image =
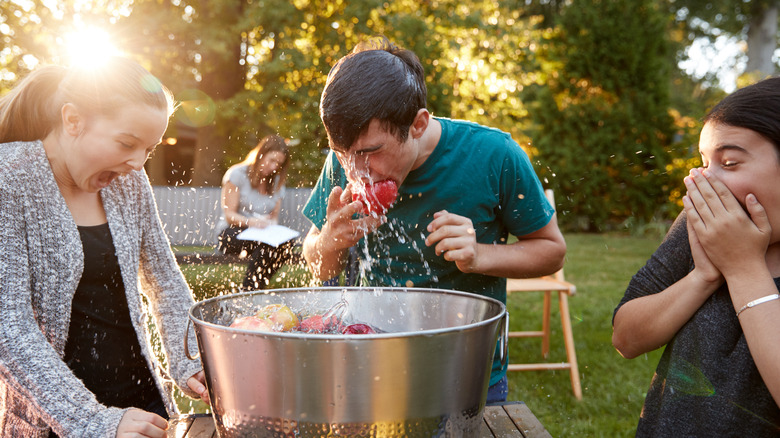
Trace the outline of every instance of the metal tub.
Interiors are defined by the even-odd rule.
[[[188,315],[194,325],[219,437],[389,437],[478,436],[495,348],[500,337],[502,357],[506,358],[506,308],[500,301],[474,294],[447,290],[412,288],[335,288],[281,289],[234,294],[201,301],[192,306]],[[267,304],[282,303],[297,312],[322,313],[344,300],[348,303],[345,319],[369,324],[384,332],[370,335],[338,335],[255,332],[227,327],[236,317],[250,315]]]

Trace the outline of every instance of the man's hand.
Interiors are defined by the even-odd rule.
[[[167,421],[158,415],[135,408],[130,408],[123,416],[118,426],[116,436],[118,438],[144,437],[147,438],[165,438],[167,434],[166,431],[168,425]]]
[[[386,221],[386,217],[371,215],[352,220],[353,216],[362,210],[363,206],[360,201],[352,201],[352,194],[349,185],[345,190],[336,186],[329,195],[325,223],[320,230],[313,225],[303,242],[303,253],[308,265],[316,278],[325,280],[337,275],[343,270],[349,248],[355,245],[368,233],[373,231]]]
[[[386,217],[370,215],[355,219],[351,218],[363,209],[361,201],[352,201],[351,185],[347,185],[346,189],[335,187],[329,197],[326,215],[327,219],[320,234],[320,239],[328,239],[322,245],[337,250],[347,249],[355,245],[367,234],[373,231],[386,221]]]
[[[459,270],[465,273],[477,271],[478,247],[475,232],[471,219],[442,210],[434,214],[434,220],[426,226],[429,234],[425,241],[426,246],[435,245],[435,254],[443,256],[445,260],[455,262]]]

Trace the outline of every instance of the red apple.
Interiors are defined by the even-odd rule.
[[[364,324],[359,323],[357,324],[353,324],[346,326],[343,330],[343,334],[375,334],[376,332],[370,325]]]
[[[325,329],[325,325],[322,318],[322,315],[312,315],[301,320],[299,328],[302,331],[312,333],[323,333]]]
[[[339,320],[336,316],[332,316],[324,318],[323,315],[312,315],[302,319],[299,328],[300,331],[311,333],[325,334],[326,333],[337,333],[341,331],[340,329],[341,325]]]
[[[367,215],[374,211],[380,214],[385,214],[390,207],[394,204],[398,195],[398,190],[396,182],[392,180],[384,180],[365,186],[365,191],[353,192],[352,197],[353,202],[359,199],[363,204],[363,213]]]
[[[255,316],[247,316],[238,318],[230,325],[231,328],[235,328],[255,331],[270,332],[274,331],[272,323],[269,320],[256,318]]]

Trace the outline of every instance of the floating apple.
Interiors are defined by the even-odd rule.
[[[301,320],[298,330],[303,332],[323,334],[326,333],[336,333],[340,331],[341,323],[336,316],[324,317],[321,315],[311,315]]]
[[[230,325],[231,328],[235,328],[247,330],[270,332],[273,331],[273,324],[267,319],[261,319],[254,316],[247,316],[238,318]]]
[[[313,315],[302,319],[300,323],[299,330],[301,331],[313,333],[323,333],[325,330],[325,325],[323,320],[322,315]]]
[[[299,320],[297,316],[288,306],[281,304],[269,304],[257,312],[254,316],[259,319],[266,319],[270,321],[274,330],[279,332],[288,331],[299,325]]]
[[[347,326],[343,329],[342,333],[347,334],[375,334],[376,332],[372,327],[366,324],[359,323],[353,324]]]

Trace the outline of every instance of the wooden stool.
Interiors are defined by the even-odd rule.
[[[546,363],[508,364],[508,371],[562,370],[567,368],[570,372],[572,389],[577,400],[582,400],[582,394],[568,303],[568,296],[576,294],[576,286],[564,280],[563,268],[552,275],[538,278],[518,279],[507,279],[507,301],[510,294],[514,292],[544,292],[542,331],[508,331],[508,338],[542,337],[542,356],[546,359],[549,353],[551,298],[552,292],[557,292],[559,303],[561,322],[567,358],[567,362],[559,363]],[[544,191],[551,204],[555,206],[552,189]]]

